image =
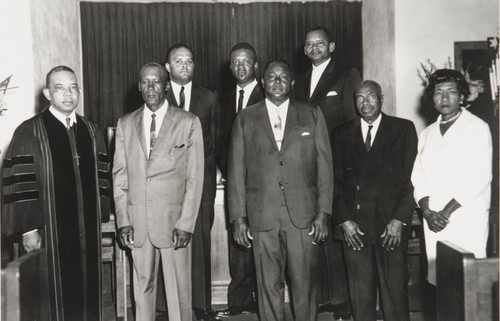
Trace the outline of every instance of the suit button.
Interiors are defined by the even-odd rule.
[[[358,210],[361,208],[360,204],[357,204],[356,207],[357,211]]]
[[[360,185],[356,186],[356,190],[359,191],[360,190],[360,186],[358,186]]]
[[[286,163],[284,161],[280,161],[279,165],[280,164],[282,166]]]

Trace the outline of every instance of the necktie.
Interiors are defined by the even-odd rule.
[[[149,155],[151,156],[152,150],[153,150],[156,138],[156,123],[155,119],[156,115],[154,113],[150,116],[152,117],[150,128],[150,151]]]
[[[277,119],[273,127],[274,127],[273,130],[275,137],[276,143],[279,151],[280,149],[281,151],[282,140],[283,136],[282,129],[282,121],[278,110],[276,111]]]
[[[368,131],[366,137],[365,143],[366,151],[369,152],[371,148],[371,131],[373,127],[373,125],[369,125],[368,127]]]
[[[74,159],[75,159],[77,166],[79,166],[79,160],[80,156],[78,154],[76,143],[76,136],[74,130],[71,125],[71,118],[67,116],[66,121],[66,128],[69,136],[70,144],[71,151]]]
[[[181,89],[179,96],[179,107],[182,109],[184,109],[185,99],[184,90],[184,86],[182,86]]]
[[[242,88],[239,92],[239,97],[238,101],[237,112],[241,111],[243,108],[244,91]]]

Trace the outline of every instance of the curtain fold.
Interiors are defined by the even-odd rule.
[[[304,72],[311,65],[303,52],[304,34],[313,26],[322,25],[329,29],[336,44],[334,56],[337,61],[358,68],[362,73],[361,2],[330,1],[330,2],[284,3],[271,2],[242,4],[226,3],[115,3],[80,2],[81,12],[85,114],[102,127],[116,125],[117,118],[141,106],[142,99],[138,89],[138,73],[143,64],[152,61],[164,63],[166,59],[165,54],[169,46],[181,42],[192,48],[195,61],[195,81],[221,94],[235,84],[229,68],[229,52],[233,45],[241,41],[250,42],[256,49],[261,70],[269,59],[280,57],[290,61],[296,73]]]

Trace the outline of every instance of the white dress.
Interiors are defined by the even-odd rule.
[[[431,210],[440,211],[453,198],[462,206],[450,216],[450,223],[441,231],[437,233],[431,231],[424,219],[424,231],[426,248],[428,260],[428,279],[430,283],[436,284],[436,249],[437,241],[447,240],[472,253],[478,258],[484,258],[486,254],[486,246],[488,234],[489,212],[491,192],[492,168],[492,143],[490,130],[487,124],[467,110],[462,108],[462,113],[452,126],[448,129],[444,136],[441,135],[439,127],[441,116],[421,133],[418,146],[418,153],[412,175],[412,181],[415,188],[414,195],[417,202],[424,197],[429,196],[429,206]]]

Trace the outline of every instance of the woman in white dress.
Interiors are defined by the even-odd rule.
[[[490,130],[487,124],[461,106],[469,93],[467,82],[460,72],[448,69],[442,69],[434,72],[429,78],[429,84],[426,90],[433,100],[435,107],[440,114],[437,120],[422,132],[419,139],[418,153],[411,178],[415,188],[414,196],[423,213],[426,250],[428,261],[428,282],[436,286],[436,241],[447,240],[472,253],[478,258],[486,258],[486,246],[488,235],[488,225],[491,191],[490,186],[492,178],[492,142]]]

